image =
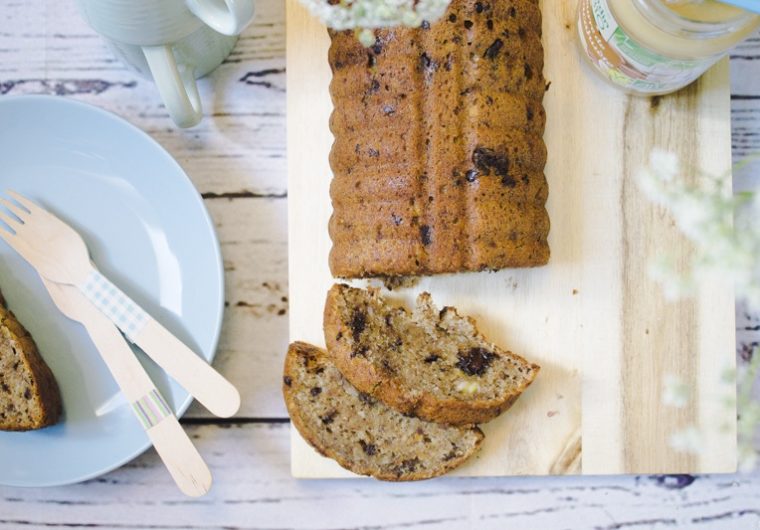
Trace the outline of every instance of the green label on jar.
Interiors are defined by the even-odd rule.
[[[697,59],[681,59],[665,56],[647,48],[627,34],[613,14],[607,0],[581,0],[578,23],[582,46],[594,66],[613,82],[629,90],[651,94],[671,92],[689,84],[705,72],[719,57],[712,57]]]

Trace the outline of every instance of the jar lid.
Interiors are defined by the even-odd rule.
[[[689,38],[716,38],[736,32],[755,22],[760,21],[760,16],[747,11],[736,5],[730,5],[726,2],[715,0],[638,0],[637,5],[648,16],[656,20],[659,27],[673,34]],[[731,2],[743,2],[746,0],[731,0]]]
[[[733,5],[741,8],[745,10],[754,12],[760,14],[760,3],[757,2],[757,0],[722,0],[724,3]]]

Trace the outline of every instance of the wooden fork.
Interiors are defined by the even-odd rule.
[[[121,390],[127,399],[158,453],[180,490],[187,495],[195,497],[203,495],[210,490],[212,479],[209,469],[167,404],[113,323],[88,302],[84,295],[72,286],[59,284],[43,278],[43,283],[60,311],[69,318],[83,324]]]
[[[222,417],[231,417],[239,410],[240,396],[235,387],[108,280],[92,265],[85,242],[77,232],[57,217],[28,199],[12,191],[6,191],[17,203],[0,197],[0,203],[18,219],[0,210],[0,219],[14,232],[0,228],[0,237],[33,266],[42,277],[57,283],[75,286],[126,335],[129,340],[138,346],[213,414]]]

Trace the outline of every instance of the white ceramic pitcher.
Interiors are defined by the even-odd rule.
[[[152,77],[170,115],[179,127],[190,127],[197,124],[203,115],[196,80],[214,69],[230,54],[239,34],[252,19],[254,14],[254,0],[77,0],[81,13],[90,26],[105,38],[111,48],[120,59],[144,75]]]

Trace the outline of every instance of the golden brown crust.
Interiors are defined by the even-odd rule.
[[[329,258],[332,274],[339,277],[409,276],[544,265],[549,260],[549,218],[544,206],[549,192],[544,174],[547,150],[542,139],[545,123],[541,14],[536,0],[454,0],[442,20],[421,29],[396,28],[376,31],[376,45],[365,49],[351,32],[332,32],[329,60],[334,75],[330,87],[335,109],[329,123],[336,139],[329,157],[334,176],[331,186],[333,209],[329,230],[333,245]]]
[[[21,431],[40,429],[57,423],[62,412],[62,405],[59,388],[52,372],[40,355],[34,341],[29,333],[18,321],[13,313],[5,308],[5,302],[0,293],[0,341],[5,342],[8,350],[15,356],[13,362],[9,363],[12,368],[3,375],[3,391],[11,386],[10,377],[22,377],[28,387],[28,406],[30,416],[21,421],[8,419],[0,416],[0,430]]]
[[[303,405],[299,405],[297,395],[303,390],[301,376],[303,368],[315,367],[323,370],[335,369],[330,364],[326,352],[314,346],[301,342],[296,342],[290,345],[285,361],[283,383],[282,387],[286,405],[293,425],[308,443],[323,456],[331,458],[343,467],[355,473],[368,475],[383,481],[413,481],[427,479],[442,475],[459,466],[478,450],[485,436],[477,427],[463,428],[460,432],[467,436],[474,437],[474,444],[455,457],[439,461],[435,467],[422,470],[406,469],[401,473],[385,466],[378,466],[372,469],[359,465],[348,455],[344,447],[351,442],[342,438],[340,433],[335,434],[332,443],[326,443],[324,438],[317,434],[316,429],[325,429],[324,425],[315,425],[313,419],[313,411],[304,410]],[[343,397],[345,406],[354,412],[363,405],[356,398],[346,393]],[[405,419],[406,423],[413,422],[419,425],[425,423],[420,420]],[[366,418],[372,414],[372,409],[362,410]],[[386,409],[391,416],[398,413]],[[327,393],[327,388],[319,394]],[[384,406],[380,403],[371,406]],[[405,433],[394,433],[400,436]]]
[[[324,315],[325,338],[329,354],[336,366],[357,389],[374,397],[405,414],[411,414],[428,421],[457,425],[475,424],[488,422],[510,408],[537,376],[541,367],[513,353],[497,350],[495,354],[508,356],[516,363],[525,366],[527,375],[524,379],[494,399],[462,400],[453,396],[445,400],[421,389],[419,385],[411,386],[406,384],[391,371],[384,370],[369,358],[355,354],[354,346],[350,340],[342,340],[351,334],[350,326],[345,322],[340,309],[345,302],[347,290],[353,289],[345,285],[337,284],[328,291]],[[449,316],[455,318],[465,318],[471,325],[478,337],[482,339],[472,318],[459,316],[454,308],[446,307],[440,314],[449,312]],[[384,303],[375,290],[369,290],[375,300]],[[423,292],[422,300],[429,303],[429,295]]]

